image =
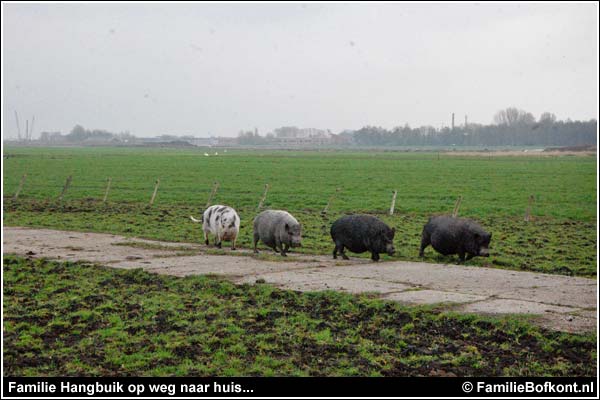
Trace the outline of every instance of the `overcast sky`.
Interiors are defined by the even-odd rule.
[[[23,126],[35,114],[34,138],[42,131],[61,131],[67,134],[75,124],[116,132],[128,131],[137,136],[169,134],[202,136],[236,136],[241,129],[258,129],[262,135],[282,125],[330,129],[335,133],[368,125],[390,128],[400,125],[450,125],[452,111],[461,124],[468,113],[470,122],[490,123],[496,111],[514,105],[538,116],[546,110],[555,113],[559,119],[587,120],[597,118],[598,68],[598,7],[596,3],[575,4],[217,4],[3,4],[3,134],[16,137],[15,109]]]

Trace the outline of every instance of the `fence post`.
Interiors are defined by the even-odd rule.
[[[150,201],[149,206],[152,206],[154,202],[158,189],[160,181],[160,179],[157,179],[155,185],[154,191],[153,193]]]
[[[390,216],[393,215],[396,201],[397,194],[397,190],[394,190],[393,192],[393,196],[389,213]]]
[[[213,188],[209,197],[206,204],[205,208],[208,208],[210,205],[216,193],[219,186],[219,182],[217,181],[215,181],[213,185]]]
[[[457,217],[459,209],[461,204],[462,198],[462,196],[459,196],[455,204],[454,211],[453,209],[452,217]]]
[[[337,194],[341,191],[341,188],[336,188],[336,189],[335,193],[331,196],[327,204],[321,213],[323,214],[327,214],[329,208],[332,202],[335,198]]]
[[[103,203],[106,203],[108,194],[110,189],[111,183],[112,178],[110,176],[107,180],[107,184],[105,192],[103,199]]]
[[[23,174],[16,192],[15,193],[13,197],[16,200],[18,197],[22,189],[27,176],[26,172],[25,174]]]
[[[69,175],[66,180],[65,184],[61,193],[59,196],[58,200],[61,202],[65,194],[70,186],[72,180],[72,176],[70,175]]]
[[[524,221],[527,222],[531,221],[530,220],[530,216],[532,205],[532,204],[535,200],[535,198],[533,194],[529,196],[528,206],[526,210]]]
[[[258,205],[257,210],[258,212],[263,206],[264,202],[266,199],[267,194],[269,189],[269,183],[265,184],[265,188],[263,194],[263,195]]]

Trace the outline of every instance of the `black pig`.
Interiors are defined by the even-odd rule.
[[[372,216],[366,215],[353,215],[341,217],[333,223],[331,229],[331,236],[335,244],[332,257],[336,260],[338,251],[345,260],[349,259],[344,252],[344,247],[355,253],[362,253],[369,250],[372,254],[371,259],[378,262],[380,253],[386,253],[393,256],[394,250],[393,241],[395,229],[388,226],[380,220]]]
[[[424,257],[424,250],[430,243],[436,251],[444,255],[458,254],[461,263],[465,261],[465,254],[467,254],[467,260],[477,256],[489,257],[489,245],[492,235],[484,230],[480,225],[472,220],[447,216],[434,216],[429,219],[422,232],[422,239],[419,253],[420,257]]]

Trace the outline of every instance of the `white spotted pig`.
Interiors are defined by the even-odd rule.
[[[219,248],[221,248],[221,241],[231,241],[232,246],[232,250],[235,250],[236,239],[238,235],[240,227],[240,219],[236,211],[232,207],[221,205],[214,205],[206,209],[201,220],[197,220],[191,216],[190,217],[193,222],[202,222],[202,226],[206,245],[209,245],[208,235],[209,233],[215,235],[215,245]]]

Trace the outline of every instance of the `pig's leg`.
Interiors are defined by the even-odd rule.
[[[286,256],[286,249],[284,248],[284,244],[280,242],[277,240],[276,244],[276,248],[282,249],[280,251],[281,256],[287,257]]]
[[[465,254],[464,250],[460,250],[459,253],[459,262],[461,263],[465,262]]]
[[[342,243],[339,247],[339,251],[341,255],[344,260],[349,260],[349,258],[345,253],[344,249],[344,245]]]
[[[421,244],[419,254],[420,257],[424,257],[424,251],[427,246],[431,244],[430,240],[430,236],[424,231],[423,230]]]
[[[205,244],[208,245],[209,245],[209,241],[207,233],[204,229],[203,231]]]
[[[371,259],[376,262],[379,261],[380,257],[378,253],[372,252],[372,256]]]
[[[220,249],[221,247],[222,249],[222,244],[221,240],[218,235],[215,238],[215,243],[216,247]]]
[[[344,260],[348,260],[349,259],[345,253],[344,252],[344,246],[342,243],[336,242],[335,243],[335,247],[333,253],[333,258],[336,260],[338,251]]]
[[[257,244],[259,240],[259,235],[255,232],[253,236],[253,241],[254,247],[253,252],[258,255]]]
[[[235,246],[237,237],[234,237],[232,240],[232,245],[231,250],[236,250],[236,247]]]
[[[277,253],[281,252],[282,254],[283,252],[283,247],[279,239],[275,239],[274,246],[273,245],[273,250]]]
[[[467,261],[471,259],[476,255],[469,253],[468,253],[466,257],[466,259]]]

